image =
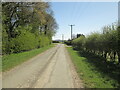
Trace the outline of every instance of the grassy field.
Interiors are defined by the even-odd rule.
[[[78,74],[83,81],[84,84],[86,88],[120,88],[120,82],[119,78],[120,72],[119,73],[120,68],[119,68],[115,66],[111,66],[112,64],[105,63],[103,59],[104,58],[101,58],[97,56],[90,54],[89,54],[85,52],[81,52],[73,50],[72,47],[67,47],[67,49],[75,66]],[[103,62],[99,61],[102,60],[103,60]],[[113,67],[115,68],[110,68]]]
[[[16,54],[6,55],[2,57],[2,70],[3,72],[7,70],[9,70],[14,67],[24,62],[37,55],[52,47],[55,45],[53,44],[49,45],[51,46],[47,46],[42,48],[29,51]]]

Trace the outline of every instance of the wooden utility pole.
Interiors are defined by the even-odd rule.
[[[64,42],[64,34],[62,34],[62,42]]]
[[[71,26],[71,41],[72,39],[72,27],[76,25],[68,25]]]

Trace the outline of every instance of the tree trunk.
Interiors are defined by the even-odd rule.
[[[120,65],[120,52],[118,52],[118,62]]]
[[[107,56],[107,52],[104,53],[104,58],[108,59],[106,58]]]
[[[115,55],[116,57],[116,52],[112,53],[114,54],[113,57],[114,61],[116,59]]]

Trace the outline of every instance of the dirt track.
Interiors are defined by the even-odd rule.
[[[2,84],[3,88],[82,88],[83,86],[80,79],[78,77],[74,67],[66,50],[64,45],[63,44],[59,44],[55,46],[57,47],[52,48],[48,50],[43,53],[36,56],[30,60],[29,60],[21,65],[18,66],[11,70],[4,73],[3,74],[2,80],[3,80]]]

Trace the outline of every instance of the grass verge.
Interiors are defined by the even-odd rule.
[[[103,58],[99,58],[95,56],[93,56],[89,54],[85,53],[81,53],[78,51],[73,50],[72,47],[67,47],[67,49],[71,57],[72,61],[74,64],[76,68],[78,74],[83,81],[84,84],[86,88],[118,88],[120,87],[120,83],[115,79],[116,78],[120,79],[119,78],[119,74],[118,76],[116,72],[115,74],[115,70],[113,74],[112,71],[113,70],[111,70],[107,68],[106,69],[107,65],[103,64],[105,65],[103,65],[100,60],[101,59]],[[114,79],[111,77],[110,76],[110,75],[115,77]]]
[[[3,56],[2,59],[2,70],[3,72],[9,70],[14,67],[24,62],[37,55],[41,53],[54,46],[54,44],[51,44],[51,45],[43,47],[43,48],[31,50],[31,51],[24,52],[16,54],[12,54]]]

